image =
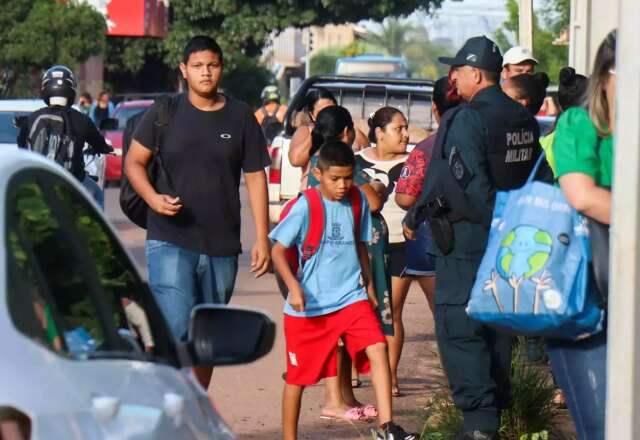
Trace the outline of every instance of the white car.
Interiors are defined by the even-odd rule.
[[[74,178],[60,167],[41,156],[27,151],[7,148],[0,150],[0,343],[2,349],[2,373],[0,377],[0,438],[23,439],[203,439],[226,440],[235,438],[211,404],[204,389],[198,384],[191,370],[193,366],[212,366],[251,362],[269,352],[274,342],[275,323],[261,312],[221,306],[199,306],[192,312],[188,341],[175,343],[147,285],[143,282],[132,261],[103,215]]]
[[[43,99],[10,99],[8,100],[0,100],[0,149],[17,147],[17,137],[19,129],[15,125],[15,117],[27,116],[45,106]],[[99,187],[103,190],[105,181],[105,158],[100,155],[95,156],[85,155],[86,171],[97,182]]]

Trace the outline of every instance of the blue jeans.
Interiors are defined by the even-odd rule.
[[[85,175],[85,177],[82,183],[85,188],[98,205],[104,210],[104,194],[103,190],[99,187],[98,183],[92,179],[89,175]]]
[[[144,245],[148,268],[150,288],[168,324],[172,334],[177,341],[186,339],[190,318],[191,311],[194,306],[205,303],[227,304],[230,300],[234,288],[238,265],[238,257],[212,257],[187,250],[164,241],[152,240],[147,240]]]
[[[548,354],[555,379],[565,395],[567,404],[576,428],[579,440],[603,440],[605,436],[606,378],[606,350],[607,346],[606,329],[600,333],[583,341],[548,340]]]

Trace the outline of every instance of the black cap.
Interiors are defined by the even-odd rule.
[[[458,66],[467,65],[490,71],[500,71],[502,67],[502,56],[499,49],[496,44],[485,36],[473,37],[467,40],[463,46],[453,58],[449,57],[439,57],[438,59],[441,63],[453,66]]]

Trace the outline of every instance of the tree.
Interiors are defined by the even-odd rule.
[[[89,5],[84,4],[52,2],[47,0],[16,0],[5,4],[0,13],[0,64],[4,81],[2,85],[4,95],[11,91],[21,93],[13,90],[18,78],[29,78],[30,73],[40,71],[54,64],[64,64],[74,68],[92,56],[104,52],[106,24],[103,16]]]
[[[316,52],[311,59],[310,71],[311,75],[329,74],[333,74],[335,70],[335,65],[338,58],[355,56],[372,51],[371,47],[365,43],[357,41],[345,46],[336,46],[323,49]]]
[[[172,23],[169,37],[165,40],[166,58],[167,62],[177,64],[183,47],[189,37],[198,34],[212,35],[219,42],[232,61],[238,52],[248,56],[257,56],[272,32],[281,30],[291,26],[302,27],[332,23],[356,22],[365,19],[382,20],[388,16],[410,13],[417,9],[429,10],[439,6],[443,0],[354,0],[350,1],[338,0],[261,0],[257,1],[245,0],[172,0],[171,5]]]
[[[533,16],[533,52],[539,64],[536,70],[546,72],[552,82],[557,83],[559,72],[568,62],[568,47],[563,45],[553,45],[554,41],[559,37],[561,31],[569,26],[569,0],[544,0],[539,14]],[[506,6],[508,13],[508,18],[495,33],[496,42],[504,52],[513,45],[508,36],[508,32],[518,35],[519,25],[518,17],[519,11],[517,0],[506,0]]]
[[[391,17],[383,20],[380,31],[376,33],[372,32],[367,35],[365,39],[369,43],[382,49],[388,54],[392,56],[401,56],[408,41],[411,39],[412,35],[419,32],[417,27],[408,22],[402,22],[396,17]],[[427,35],[424,31],[423,35]]]
[[[413,77],[435,79],[447,73],[448,67],[438,62],[438,57],[451,55],[451,48],[444,45],[432,42],[425,27],[417,25],[393,17],[385,20],[379,32],[372,32],[366,37],[366,41],[377,51],[394,56],[402,56],[406,59]]]
[[[123,66],[133,74],[140,73],[144,68],[146,60],[154,60],[159,56],[170,69],[176,69],[182,59],[182,52],[187,40],[196,35],[209,35],[216,39],[223,49],[225,61],[225,79],[228,90],[237,95],[244,93],[241,89],[256,80],[256,89],[265,79],[257,58],[273,32],[277,32],[291,26],[300,27],[333,23],[356,22],[367,18],[381,20],[389,15],[409,13],[417,9],[429,10],[438,7],[444,0],[260,0],[256,1],[242,0],[171,0],[170,5],[170,34],[156,47],[157,40],[149,39],[108,39],[110,60],[107,69],[108,77],[119,75]],[[246,79],[243,84],[231,78],[237,76]],[[255,79],[247,79],[252,70],[257,72]]]

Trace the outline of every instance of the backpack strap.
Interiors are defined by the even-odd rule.
[[[310,188],[302,192],[308,203],[309,215],[309,225],[302,246],[301,265],[303,266],[317,251],[320,245],[325,229],[324,209],[322,201],[322,197],[318,189],[314,188]]]
[[[360,191],[355,185],[351,187],[349,194],[349,198],[354,219],[354,240],[356,243],[360,241],[361,219],[362,217],[362,196]]]
[[[154,143],[153,148],[153,154],[161,168],[163,168],[169,187],[172,191],[174,187],[169,174],[166,169],[161,152],[168,127],[172,120],[176,110],[180,95],[170,95],[160,99],[157,104],[156,120],[154,121],[153,132]]]

